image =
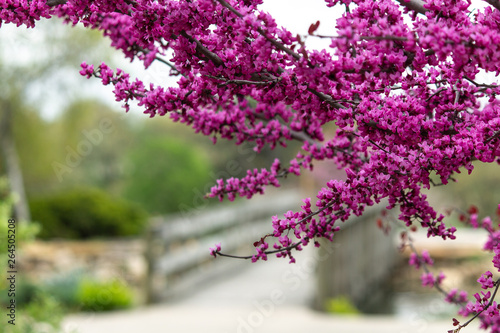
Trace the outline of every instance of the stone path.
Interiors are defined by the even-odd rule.
[[[316,313],[299,306],[270,306],[262,303],[260,308],[256,305],[243,307],[239,306],[178,306],[164,305],[148,308],[109,314],[71,316],[65,320],[65,332],[69,332],[76,327],[80,333],[169,333],[173,332],[190,333],[282,333],[319,333],[328,332],[351,333],[418,333],[429,332],[444,333],[453,328],[450,320],[432,321],[419,317],[417,313],[413,318],[406,320],[385,316],[361,316],[357,317],[333,316]],[[461,331],[471,333],[480,332],[476,326],[472,325]]]
[[[282,332],[291,333],[324,332],[355,333],[368,332],[401,333],[446,332],[452,328],[451,319],[431,321],[417,311],[406,313],[404,317],[380,316],[334,316],[315,312],[309,309],[308,305],[313,294],[313,271],[314,257],[305,253],[297,258],[297,264],[289,265],[286,260],[268,259],[272,261],[248,265],[222,280],[207,281],[197,292],[179,301],[131,310],[108,313],[71,315],[64,320],[64,333],[76,330],[80,333],[199,333],[273,333]],[[461,331],[467,333],[479,332],[477,322]]]

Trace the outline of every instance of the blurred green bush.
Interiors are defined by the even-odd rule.
[[[125,200],[113,198],[104,191],[94,188],[76,188],[49,196],[31,200],[30,205],[32,219],[39,222],[42,227],[39,237],[45,239],[55,238],[84,239],[99,237],[129,236],[140,234],[147,223],[146,213],[138,206]]]
[[[325,308],[328,313],[336,314],[351,315],[356,315],[360,314],[360,312],[351,301],[348,297],[344,296],[340,296],[338,297],[332,298],[327,301],[325,305]]]
[[[165,214],[179,211],[183,205],[190,208],[194,208],[204,203],[203,196],[215,183],[215,179],[211,179],[209,174],[212,169],[211,162],[205,150],[177,138],[151,135],[139,138],[140,144],[129,152],[127,156],[124,196],[129,199],[140,204],[151,214]]]
[[[43,292],[37,291],[33,296],[30,302],[18,310],[16,317],[15,325],[8,325],[5,329],[6,333],[61,333],[61,322],[65,314],[65,311],[57,299]]]
[[[43,303],[47,303],[54,307],[63,308],[65,313],[69,312],[90,311],[96,312],[127,308],[133,305],[134,299],[134,292],[127,284],[117,279],[105,281],[100,281],[91,277],[81,270],[75,270],[75,271],[53,276],[46,281],[36,282],[22,278],[17,281],[16,290],[16,305],[23,310],[22,312],[39,321],[47,321],[49,320],[38,314],[44,313],[42,307]],[[8,305],[9,299],[6,292],[0,295],[0,305],[4,306]]]
[[[41,289],[48,294],[52,295],[55,298],[68,309],[77,311],[81,308],[77,297],[81,283],[85,278],[85,272],[81,269],[77,269],[75,270],[55,275],[41,284]]]
[[[133,304],[133,292],[126,284],[117,279],[105,282],[100,282],[95,280],[85,279],[80,283],[77,294],[77,299],[82,311],[105,311],[128,308]]]

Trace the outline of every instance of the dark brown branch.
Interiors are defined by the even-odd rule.
[[[295,223],[300,224],[317,215],[328,208],[329,208],[333,205],[335,201],[330,201],[330,202],[320,209],[316,211],[314,211],[310,213],[300,220]],[[297,247],[303,243],[304,241],[308,241],[308,239],[304,239],[286,247],[274,250],[267,251],[263,251],[266,255],[288,251]],[[242,256],[238,256],[226,254],[222,253],[218,251],[215,251],[216,254],[222,256],[234,258],[239,259],[250,259],[255,255]]]
[[[466,76],[464,76],[465,79],[472,83],[476,86],[479,87],[490,88],[495,89],[500,87],[497,85],[491,85],[479,83],[476,82],[472,79]]]
[[[204,55],[218,67],[223,65],[223,61],[221,60],[219,56],[209,50],[198,40],[189,35],[184,31],[183,32],[182,30],[181,35],[186,38],[190,41],[196,43],[196,50]]]
[[[498,10],[500,10],[500,1],[498,0],[483,0]]]
[[[307,142],[312,145],[316,145],[319,149],[321,146],[322,145],[318,142],[314,140],[308,135],[305,132],[301,132],[290,130],[290,134],[293,139],[304,142]]]
[[[267,255],[270,254],[278,253],[286,251],[289,251],[297,247],[303,243],[303,241],[299,241],[287,247],[274,250],[267,251],[263,252]],[[243,259],[248,260],[246,259],[251,259],[255,256],[253,255],[241,256],[226,254],[218,251],[214,251],[215,254],[220,256],[233,258],[238,259]]]
[[[51,7],[59,5],[66,4],[68,0],[47,0],[47,5]]]
[[[219,80],[224,82],[218,85],[220,86],[224,86],[230,84],[243,85],[247,84],[256,85],[268,85],[275,82],[280,80],[279,78],[268,80],[260,80],[256,81],[250,80],[230,79],[227,79],[223,77],[208,75],[203,75],[205,76],[214,79]]]
[[[338,109],[346,109],[346,107],[335,101],[332,97],[328,95],[310,88],[307,88],[307,92],[308,91],[312,93],[322,100],[328,103],[334,107]]]
[[[174,71],[183,76],[185,76],[184,74],[180,73],[180,72],[173,64],[168,61],[157,56],[155,56],[155,60],[156,60],[166,65],[172,69]]]
[[[500,136],[500,130],[496,132],[485,141],[485,143],[488,143],[494,139]]]
[[[401,5],[407,8],[420,14],[425,15],[425,14],[428,10],[423,6],[424,4],[425,3],[420,0],[411,0],[407,1],[403,0],[397,0],[400,4]]]
[[[435,96],[442,92],[443,91],[444,91],[448,88],[442,88],[438,90],[431,95],[426,99],[426,103],[427,102]]]
[[[266,32],[261,28],[257,28],[257,32],[261,35],[274,46],[278,49],[286,53],[291,56],[297,60],[301,60],[301,56],[295,52],[285,46],[273,38],[267,36]],[[240,18],[243,18],[243,15],[240,13],[228,3],[224,0],[215,0],[217,1],[224,7],[231,11],[233,13]]]

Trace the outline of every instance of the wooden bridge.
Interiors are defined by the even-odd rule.
[[[265,234],[271,232],[271,216],[276,215],[280,216],[287,211],[297,209],[301,203],[301,196],[297,193],[289,192],[279,196],[266,196],[207,209],[189,214],[162,217],[154,219],[148,233],[146,255],[148,266],[148,275],[146,285],[147,303],[156,303],[173,300],[205,285],[222,275],[237,271],[252,265],[249,261],[224,258],[213,259],[209,254],[208,248],[220,242],[224,252],[235,254],[252,254],[255,250],[251,244]],[[362,217],[353,219],[341,225],[342,230],[336,234],[334,243],[324,243],[320,249],[310,249],[308,258],[301,258],[311,274],[306,277],[314,279],[313,307],[322,310],[327,300],[339,296],[347,296],[361,309],[366,303],[365,295],[373,293],[373,288],[382,283],[396,260],[396,247],[392,241],[393,237],[387,237],[378,229],[375,221],[381,209],[373,208]],[[268,262],[264,265],[273,265],[273,262]]]

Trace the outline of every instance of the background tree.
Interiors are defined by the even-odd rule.
[[[161,214],[177,212],[185,205],[194,208],[203,203],[204,187],[211,182],[209,174],[213,169],[207,152],[196,146],[194,142],[189,142],[189,137],[184,134],[184,140],[179,140],[179,132],[176,136],[165,126],[160,126],[149,123],[142,126],[134,135],[135,140],[134,145],[125,155],[124,196],[129,199],[140,204],[153,214]]]
[[[37,39],[30,38],[25,34],[17,34],[15,39],[7,33],[0,35],[0,45],[2,45],[2,57],[0,61],[0,72],[2,76],[0,87],[2,94],[0,101],[0,128],[2,161],[0,168],[8,177],[11,188],[16,197],[14,205],[14,215],[21,221],[30,221],[30,216],[23,174],[26,170],[26,165],[30,165],[30,170],[39,176],[43,175],[42,179],[49,177],[51,173],[43,162],[53,157],[46,147],[51,146],[46,121],[41,118],[39,110],[35,110],[33,104],[43,105],[47,108],[58,104],[49,102],[62,99],[54,98],[55,94],[68,94],[68,80],[60,79],[65,77],[62,73],[74,69],[75,62],[82,61],[82,56],[92,58],[96,55],[94,51],[88,52],[84,45],[91,45],[93,49],[97,48],[101,41],[97,34],[88,34],[76,29],[69,31],[55,28],[57,22],[48,21],[40,27]],[[23,57],[19,55],[27,55],[26,47],[37,46],[46,51],[36,57]],[[31,140],[28,145],[23,145],[28,151],[20,153],[18,149],[19,141]],[[69,52],[59,52],[63,44]],[[6,50],[11,50],[13,54],[5,54]],[[38,184],[39,189],[48,184]],[[69,102],[70,98],[65,98],[65,103]],[[106,53],[101,53],[101,57]]]

